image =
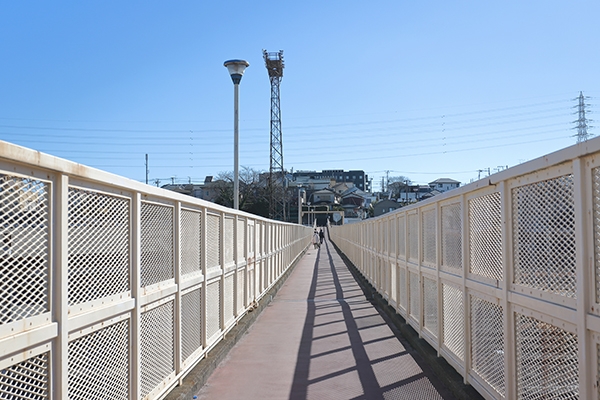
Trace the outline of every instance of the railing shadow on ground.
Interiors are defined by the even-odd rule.
[[[399,331],[390,326],[389,319],[382,311],[375,308],[365,296],[367,292],[343,261],[333,262],[337,250],[326,240],[317,254],[307,304],[307,311],[289,400],[299,400],[313,398],[310,391],[325,387],[334,388],[337,398],[359,399],[410,398],[433,398],[454,399],[452,395],[442,383],[433,377],[430,369],[401,337]]]

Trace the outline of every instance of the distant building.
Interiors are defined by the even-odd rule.
[[[457,188],[460,186],[460,182],[452,179],[446,178],[441,178],[429,183],[429,185],[432,190],[436,190],[443,193],[444,192]]]
[[[376,217],[395,210],[401,207],[401,204],[397,203],[396,201],[390,200],[382,200],[377,203],[373,206],[374,210],[374,216]]]
[[[334,179],[338,183],[353,183],[358,188],[366,192],[370,191],[370,183],[368,179],[368,175],[362,170],[351,170],[347,171],[341,170],[322,170],[321,172],[313,171],[304,171],[300,170],[293,173],[292,175],[294,180],[301,178],[318,179],[329,178]]]
[[[204,184],[167,184],[162,186],[162,188],[187,195],[197,198],[213,202],[218,198],[220,194],[220,190],[217,189],[217,182],[214,182],[212,176],[206,176]]]

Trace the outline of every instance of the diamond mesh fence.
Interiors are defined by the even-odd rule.
[[[196,274],[202,272],[202,232],[203,228],[202,221],[202,213],[189,210],[181,210],[181,232],[180,236],[181,252],[181,257],[180,261],[181,267],[181,273],[183,276],[191,274]]]
[[[443,283],[442,286],[443,313],[442,317],[443,321],[442,327],[443,333],[443,345],[456,356],[459,360],[464,360],[464,344],[465,340],[464,319],[464,308],[463,293],[459,288]]]
[[[69,306],[125,292],[130,289],[129,275],[130,267],[129,237],[130,233],[130,200],[119,197],[71,187],[68,192],[69,201],[68,208],[68,298]]]
[[[454,274],[461,274],[462,270],[462,235],[461,204],[457,203],[441,207],[441,218],[442,222],[441,233],[442,237],[441,246],[442,252],[441,269]]]
[[[496,192],[491,194],[475,198],[469,200],[469,252],[470,256],[469,263],[469,271],[474,274],[501,281],[503,279],[502,258],[502,236],[501,205],[500,193]]]
[[[435,266],[436,262],[436,229],[435,210],[431,210],[422,212],[422,233],[421,237],[422,241],[422,263]]]
[[[408,216],[408,259],[416,263],[418,262],[418,246],[419,238],[418,233],[419,223],[418,214],[413,214]]]
[[[600,167],[592,168],[592,190],[593,212],[594,242],[595,268],[595,295],[596,303],[600,303]]]
[[[124,320],[72,341],[68,345],[68,391],[69,399],[79,399],[83,400],[92,399],[129,399],[129,351],[130,347],[129,340],[129,320]]]
[[[181,300],[181,333],[182,355],[182,359],[186,360],[197,350],[202,347],[202,312],[201,289],[199,288],[190,291],[182,295]]]
[[[0,175],[0,215],[2,238],[0,278],[2,282],[0,286],[0,325],[49,312],[49,198],[50,184],[39,180],[4,175]]]
[[[502,307],[472,295],[470,296],[471,334],[471,339],[470,343],[471,349],[472,369],[499,394],[504,395],[505,391],[504,357],[505,351],[504,345],[503,312]]]
[[[237,309],[238,311],[243,309],[244,307],[245,289],[245,282],[246,278],[245,271],[244,269],[239,269],[237,273],[237,279],[236,277],[237,287],[237,294],[236,298],[237,304]]]
[[[438,335],[438,300],[437,283],[435,280],[423,277],[423,290],[424,326],[436,339]]]
[[[512,190],[513,241],[514,261],[514,279],[517,284],[576,299],[575,227],[573,175],[566,175],[560,177],[518,187]]]
[[[579,399],[579,364],[577,354],[577,335],[530,317],[516,313],[517,371],[517,386],[518,398],[525,399]]]
[[[207,268],[217,267],[221,265],[220,254],[221,228],[221,219],[219,215],[209,213],[207,216]]]
[[[235,316],[234,304],[234,291],[235,275],[231,274],[224,278],[224,312],[225,324],[228,325]]]
[[[394,219],[390,221],[390,229],[389,233],[390,237],[389,242],[389,248],[388,250],[390,255],[392,255],[396,254],[397,250],[396,246],[397,242],[397,221],[398,220]]]
[[[221,314],[220,310],[221,306],[221,290],[220,281],[216,281],[207,285],[206,302],[206,310],[207,314],[206,321],[206,334],[207,338],[210,338],[221,330]]]
[[[397,301],[397,268],[396,263],[391,263],[390,266],[390,274],[389,278],[390,286],[390,292],[391,290],[390,296],[393,301]]]
[[[400,305],[405,309],[407,309],[407,294],[406,275],[406,271],[404,268],[400,268],[398,272],[399,297]]]
[[[246,233],[246,229],[245,220],[241,219],[238,219],[237,224],[237,229],[236,233],[237,235],[237,260],[239,264],[245,261],[245,253]]]
[[[174,305],[172,300],[149,310],[141,314],[140,344],[141,366],[141,396],[143,397],[147,395],[160,385],[174,370]]]
[[[419,281],[419,277],[416,273],[409,272],[409,286],[410,284],[409,290],[410,304],[409,315],[415,319],[416,321],[420,322],[420,300]]]
[[[173,220],[174,218],[173,207],[144,202],[141,203],[141,220],[140,237],[141,259],[141,286],[144,287],[170,279],[174,278],[174,231]]]
[[[398,255],[401,259],[406,257],[406,251],[405,224],[406,222],[404,217],[400,217],[399,219],[398,217],[398,233],[397,238],[398,236],[397,247]]]
[[[12,399],[16,400],[27,399],[39,400],[50,399],[49,382],[49,352],[31,358],[19,363],[0,370],[0,399]]]
[[[234,238],[234,230],[235,222],[234,218],[226,217],[224,221],[224,258],[223,262],[225,266],[234,262],[234,251],[235,247]]]

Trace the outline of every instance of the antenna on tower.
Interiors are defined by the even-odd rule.
[[[281,125],[280,98],[280,92],[279,88],[283,73],[284,65],[283,54],[283,50],[270,53],[263,49],[263,55],[271,84],[271,110],[270,133],[270,159],[269,182],[269,218],[286,221],[286,206],[285,195],[286,191],[285,176],[285,172],[283,166],[283,151]]]
[[[577,129],[577,134],[572,136],[577,137],[577,143],[583,142],[589,139],[592,135],[588,132],[588,128],[592,127],[587,123],[593,121],[586,118],[586,111],[589,107],[589,105],[585,103],[585,99],[589,99],[589,96],[584,96],[581,91],[580,94],[577,98],[573,99],[578,101],[578,105],[577,105],[572,108],[577,108],[578,110],[576,114],[578,115],[578,120],[572,122],[578,124],[571,129]]]

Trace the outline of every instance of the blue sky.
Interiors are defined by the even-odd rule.
[[[281,108],[285,168],[294,170],[363,169],[374,179],[374,189],[379,189],[382,176],[404,175],[421,184],[446,176],[465,183],[487,174],[477,170],[515,165],[574,144],[575,97],[583,90],[594,112],[600,96],[600,28],[600,3],[596,0],[552,1],[304,1],[300,2],[120,1],[1,1],[0,10],[0,139],[145,182],[145,154],[150,155],[150,181],[202,182],[206,176],[233,169],[233,86],[223,62],[236,57],[250,62],[240,86],[240,164],[260,170],[269,169],[270,84],[261,52],[283,50],[286,65],[281,86]]]

